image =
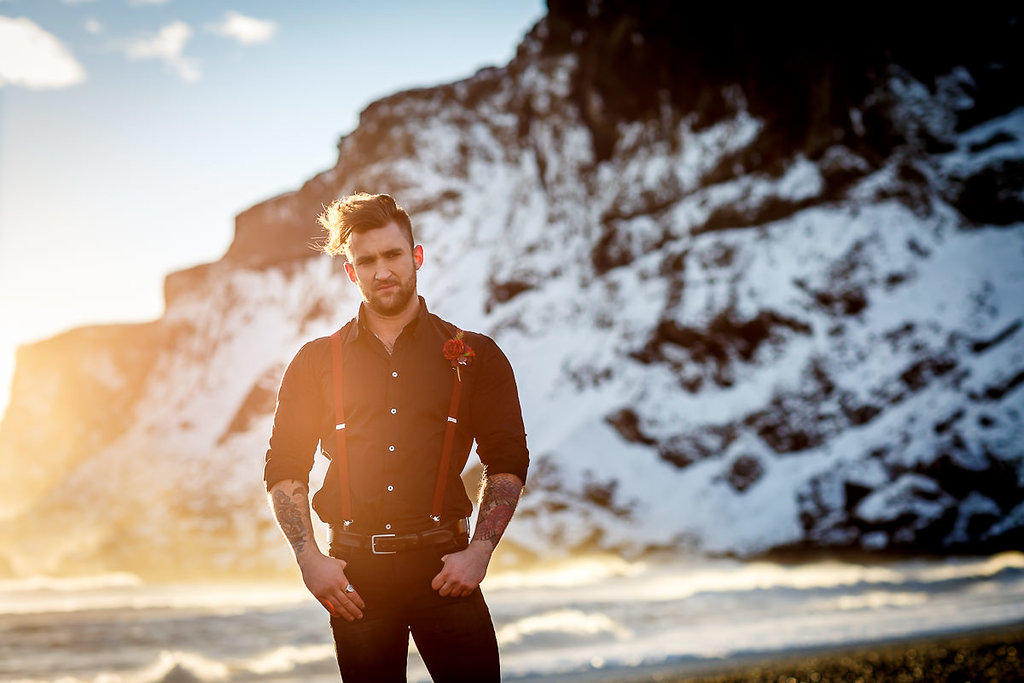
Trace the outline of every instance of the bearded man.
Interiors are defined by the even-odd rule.
[[[518,394],[511,365],[493,340],[481,334],[464,331],[430,313],[417,291],[417,272],[424,262],[423,246],[415,244],[410,218],[390,195],[359,193],[333,202],[318,219],[329,235],[324,251],[345,257],[345,271],[364,298],[355,317],[334,334],[307,342],[297,353],[282,378],[264,474],[274,514],[294,552],[305,585],[329,613],[341,675],[345,681],[405,681],[409,633],[434,681],[499,681],[499,661],[494,628],[480,586],[494,550],[512,516],[524,485],[529,459]],[[307,481],[318,443],[331,462],[323,485],[313,498],[312,507],[329,527],[330,549],[325,556],[314,539]],[[460,477],[474,442],[484,468],[475,533],[469,539],[470,502]]]

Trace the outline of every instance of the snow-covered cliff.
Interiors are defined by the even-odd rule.
[[[331,331],[352,317],[359,299],[338,264],[310,250],[320,204],[358,189],[392,193],[409,210],[426,253],[420,289],[435,313],[496,338],[516,367],[533,461],[528,490],[506,542],[547,554],[594,547],[632,552],[664,547],[746,555],[779,548],[824,546],[921,551],[983,551],[1018,545],[1024,535],[1024,106],[1020,58],[1002,59],[1021,26],[997,17],[959,30],[989,30],[986,44],[967,41],[938,59],[905,60],[891,42],[842,57],[841,48],[816,39],[780,47],[750,38],[767,29],[751,20],[735,28],[731,51],[664,1],[627,12],[623,3],[590,3],[590,12],[552,1],[550,14],[526,38],[513,62],[446,86],[400,93],[369,105],[355,130],[340,141],[338,163],[295,192],[271,199],[238,216],[235,241],[222,260],[168,276],[166,315],[147,325],[81,329],[21,350],[9,409],[0,428],[0,543],[11,574],[128,569],[157,577],[222,572],[260,574],[289,566],[290,556],[267,510],[260,477],[277,384],[284,365],[305,340]]]

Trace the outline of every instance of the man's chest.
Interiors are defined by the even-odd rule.
[[[456,373],[449,360],[443,357],[440,343],[436,349],[417,347],[404,349],[399,346],[391,355],[364,349],[346,349],[341,375],[341,392],[334,385],[337,379],[331,366],[321,370],[319,387],[325,422],[334,422],[336,413],[334,396],[343,395],[343,414],[349,429],[369,428],[376,432],[383,430],[419,431],[425,429],[430,433],[439,425],[443,426],[452,415],[452,400],[457,399],[456,410],[461,410],[470,400],[475,382],[471,372]],[[460,422],[467,416],[461,415]]]

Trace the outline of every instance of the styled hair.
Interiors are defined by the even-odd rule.
[[[410,217],[405,210],[399,206],[389,194],[370,194],[361,192],[333,201],[318,217],[318,221],[327,233],[327,240],[322,247],[324,252],[333,256],[342,255],[348,256],[348,245],[352,234],[384,227],[392,222],[396,223],[406,235],[411,246],[415,246]]]

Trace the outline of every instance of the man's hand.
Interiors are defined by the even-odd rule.
[[[470,595],[478,586],[484,578],[494,546],[489,541],[473,541],[467,548],[461,551],[445,555],[441,558],[445,565],[439,574],[434,577],[431,587],[444,597],[462,597]]]
[[[297,480],[283,480],[272,487],[270,492],[271,504],[276,518],[283,532],[292,546],[306,586],[313,595],[333,616],[352,621],[361,618],[365,604],[357,592],[344,592],[349,583],[343,571],[347,562],[323,555],[318,547],[313,535],[307,485]]]
[[[343,618],[349,622],[362,618],[365,604],[357,591],[345,592],[349,582],[344,573],[345,561],[317,553],[306,557],[300,563],[303,580],[308,590],[328,611],[333,616]]]
[[[444,568],[433,580],[431,586],[443,597],[458,597],[467,596],[473,592],[484,578],[492,553],[512,516],[521,494],[523,483],[515,474],[500,473],[493,476],[485,477],[482,483],[477,528],[472,541],[465,550],[443,556]]]

